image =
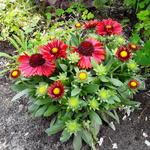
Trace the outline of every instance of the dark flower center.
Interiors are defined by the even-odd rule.
[[[87,56],[92,56],[93,51],[94,53],[94,48],[92,43],[87,41],[84,41],[79,45],[77,53],[78,52],[80,54]]]
[[[31,56],[29,60],[29,63],[31,67],[35,67],[43,65],[45,62],[45,60],[41,54],[37,53],[32,55]]]

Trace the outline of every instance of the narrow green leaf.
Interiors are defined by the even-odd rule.
[[[0,53],[0,57],[5,57],[10,59],[14,59],[14,57],[9,55],[9,54],[1,52]]]
[[[61,136],[60,139],[61,142],[66,142],[68,139],[69,141],[69,139],[71,135],[68,131],[64,129],[64,131],[63,131]]]
[[[13,46],[19,51],[20,51],[20,48],[15,40],[9,37],[8,38],[8,39]]]
[[[123,84],[120,80],[113,78],[111,78],[110,81],[112,84],[118,87],[123,85]]]
[[[68,71],[67,70],[67,65],[63,64],[59,64],[59,65],[64,72]]]

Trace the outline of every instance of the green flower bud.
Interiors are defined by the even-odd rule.
[[[79,60],[80,59],[79,54],[75,52],[76,53],[71,53],[67,55],[68,60],[72,63],[77,63]]]
[[[97,100],[93,99],[89,101],[88,104],[90,108],[90,109],[97,110],[99,109],[99,104]]]
[[[36,95],[39,97],[45,96],[47,93],[48,88],[48,84],[43,82],[40,82],[38,87],[37,85]]]

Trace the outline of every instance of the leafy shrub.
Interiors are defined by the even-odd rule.
[[[86,142],[91,147],[95,150],[95,144],[97,141],[97,135],[103,122],[106,122],[112,129],[116,128],[108,116],[111,117],[119,123],[119,118],[116,110],[119,108],[124,109],[128,106],[133,107],[138,107],[140,103],[130,100],[137,91],[144,88],[143,77],[138,73],[140,69],[136,63],[132,56],[137,52],[140,51],[140,46],[133,43],[129,43],[125,38],[121,36],[122,26],[117,22],[110,19],[99,21],[97,20],[86,22],[86,25],[79,23],[75,24],[66,35],[56,37],[56,39],[51,40],[46,43],[41,43],[37,41],[38,44],[35,49],[34,45],[29,46],[30,40],[26,39],[22,31],[19,37],[13,35],[14,39],[10,39],[12,43],[16,45],[19,53],[17,56],[5,56],[13,59],[17,59],[15,68],[10,73],[10,78],[14,79],[14,84],[12,87],[13,90],[18,91],[18,94],[13,97],[12,101],[15,101],[25,95],[29,97],[29,110],[32,114],[33,117],[39,117],[44,116],[48,117],[54,114],[49,127],[46,132],[49,136],[63,130],[60,140],[63,142],[67,141],[73,135],[73,146],[75,150],[81,149],[82,145],[82,140]],[[4,56],[3,52],[0,56]],[[21,45],[22,49],[19,48]]]

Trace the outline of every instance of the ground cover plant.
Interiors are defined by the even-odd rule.
[[[111,117],[119,123],[119,118],[117,114],[117,108],[124,109],[128,106],[134,107],[138,107],[140,103],[130,100],[137,91],[144,89],[144,79],[140,74],[140,69],[133,57],[140,50],[141,46],[131,43],[122,36],[122,25],[116,21],[109,18],[102,20],[94,20],[73,24],[69,33],[61,37],[56,37],[42,44],[42,42],[37,42],[39,45],[28,46],[28,41],[22,31],[19,37],[15,36],[11,41],[18,50],[18,54],[14,56],[4,55],[17,61],[11,64],[10,78],[15,81],[13,86],[12,84],[12,89],[19,92],[13,97],[12,101],[15,101],[26,95],[30,99],[29,104],[29,110],[32,114],[32,117],[48,117],[52,115],[50,126],[46,131],[49,136],[60,131],[63,131],[60,139],[63,142],[67,141],[70,137],[73,137],[73,147],[77,150],[81,149],[83,140],[94,150],[97,139],[97,135],[103,122],[105,122],[113,129],[115,129],[114,122],[108,118]]]

